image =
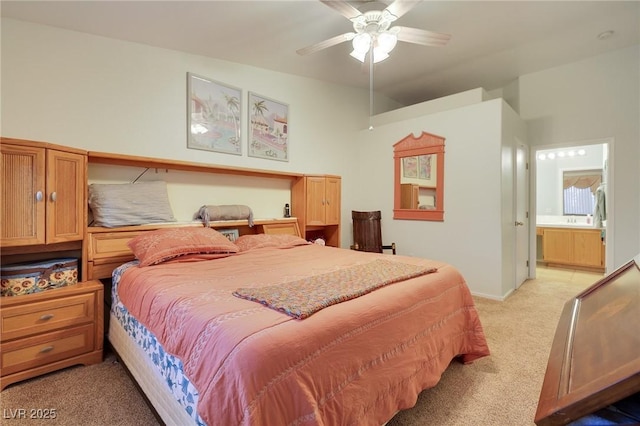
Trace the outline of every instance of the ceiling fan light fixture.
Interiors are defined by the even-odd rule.
[[[380,62],[388,58],[389,56],[387,52],[380,50],[374,48],[373,55],[373,62],[376,63]]]
[[[361,52],[357,51],[354,49],[350,54],[350,55],[359,61],[364,63],[366,52]]]
[[[397,43],[397,36],[391,32],[385,32],[371,36],[369,33],[362,33],[355,36],[352,41],[353,49],[350,55],[360,61],[364,63],[366,56],[370,51],[373,42],[373,62],[376,63],[381,61],[389,57],[389,52],[394,48]]]
[[[383,32],[378,34],[376,38],[376,44],[375,48],[387,53],[391,52],[395,47],[397,43],[397,37],[395,33],[389,32]]]
[[[370,34],[366,33],[362,33],[355,36],[352,41],[354,52],[362,53],[363,57],[369,51],[371,44],[372,39]]]

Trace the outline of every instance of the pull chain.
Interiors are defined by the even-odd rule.
[[[370,77],[370,91],[369,96],[370,100],[369,104],[369,130],[372,131],[373,129],[372,116],[373,118],[373,102],[374,104],[373,84],[373,42],[370,47],[369,57]]]

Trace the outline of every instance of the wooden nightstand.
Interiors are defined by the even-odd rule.
[[[104,290],[100,281],[95,280],[33,294],[0,298],[0,390],[13,383],[77,364],[92,364],[102,362],[103,346]]]

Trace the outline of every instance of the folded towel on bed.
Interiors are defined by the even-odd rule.
[[[297,319],[303,319],[326,307],[361,296],[386,285],[394,283],[437,271],[436,268],[379,259],[370,262],[356,265],[326,273],[276,285],[252,288],[239,288],[232,292],[234,296],[257,302],[275,310],[282,312]]]
[[[206,226],[209,226],[209,221],[228,220],[234,220],[247,219],[250,227],[254,225],[253,218],[253,213],[250,207],[243,205],[203,205],[194,216],[194,219],[201,219]]]

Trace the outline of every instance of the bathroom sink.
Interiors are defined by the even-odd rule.
[[[576,223],[537,223],[536,226],[539,227],[546,227],[565,228],[569,228],[596,229],[601,229],[599,228],[595,228],[594,224]]]

